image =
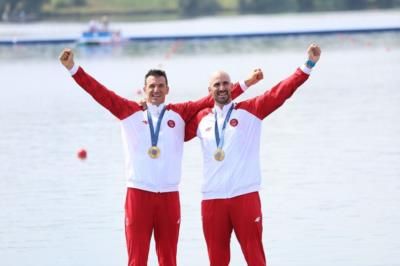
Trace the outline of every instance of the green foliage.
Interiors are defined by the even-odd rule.
[[[25,21],[35,19],[40,12],[43,5],[48,0],[0,0],[0,9],[1,19],[5,21]]]
[[[239,4],[240,12],[243,13],[269,13],[284,12],[285,10],[289,10],[294,9],[294,6],[291,0],[282,0],[278,1],[274,0],[239,0]]]
[[[113,1],[107,0],[86,0],[88,6],[98,9],[106,9],[114,7],[118,7],[122,10],[132,9],[143,10],[150,10],[159,11],[166,8],[173,8],[178,9],[178,0],[111,0]]]
[[[179,0],[179,6],[180,10],[179,11],[182,16],[187,17],[203,15],[212,15],[219,11],[220,10],[220,6],[217,0],[204,0],[200,1],[194,0]]]
[[[308,12],[313,11],[315,7],[314,2],[313,0],[297,0],[298,10],[301,12]]]
[[[368,4],[368,0],[351,0],[353,1],[348,1],[348,6],[347,4],[348,9],[353,10],[365,9],[366,8]]]
[[[76,6],[84,6],[86,4],[86,0],[50,0],[51,5],[52,5],[57,8],[65,7]]]
[[[287,12],[294,12],[298,11],[303,12],[322,11],[345,10],[361,10],[371,8],[391,8],[400,6],[400,0],[327,0],[237,0],[239,3],[239,13],[264,13]]]
[[[173,16],[189,17],[206,15],[208,16],[217,14],[221,12],[240,13],[255,13],[262,14],[282,12],[304,12],[323,11],[346,10],[355,10],[400,7],[400,0],[0,0],[0,15],[3,20],[16,20],[20,19],[25,20],[28,16],[34,19],[40,17],[43,11],[43,6],[45,6],[46,14],[62,13],[68,16],[68,14],[76,14],[89,16],[99,13],[108,13],[111,15],[129,15],[142,13],[151,16],[159,16],[167,14]]]
[[[26,12],[31,13],[35,13],[40,12],[41,9],[44,3],[48,1],[46,0],[24,0],[19,2],[23,2],[23,6]]]
[[[391,8],[395,6],[395,0],[380,0],[382,1],[377,1],[378,3],[377,2],[377,7],[382,8]]]

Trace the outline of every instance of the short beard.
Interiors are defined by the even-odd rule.
[[[231,102],[231,98],[229,97],[227,97],[227,98],[223,100],[219,100],[216,96],[214,99],[216,103],[220,104],[221,105],[225,105]]]

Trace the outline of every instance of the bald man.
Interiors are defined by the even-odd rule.
[[[259,195],[261,180],[259,153],[262,120],[282,105],[308,78],[312,68],[320,58],[321,51],[319,45],[311,44],[308,49],[308,60],[290,76],[260,96],[234,104],[231,97],[232,83],[228,74],[223,71],[218,71],[212,75],[209,84],[209,90],[215,101],[214,107],[202,110],[186,127],[185,138],[190,139],[198,135],[202,146],[204,169],[204,180],[202,188],[203,199],[201,209],[202,215],[203,231],[207,245],[209,258],[211,266],[228,266],[230,259],[230,239],[232,231],[234,230],[248,265],[253,266],[265,266],[266,262],[262,241],[262,218],[261,203]]]

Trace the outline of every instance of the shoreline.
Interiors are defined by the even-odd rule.
[[[341,34],[384,32],[400,32],[400,10],[394,10],[376,11],[348,12],[299,13],[291,14],[269,15],[215,16],[176,20],[141,22],[125,22],[111,21],[110,29],[120,30],[125,40],[130,41],[151,41],[174,40],[209,39],[267,37],[278,37],[287,36]],[[87,23],[78,22],[42,21],[32,23],[22,24],[18,23],[0,24],[3,29],[0,38],[0,45],[68,43],[78,40],[82,31],[87,28]],[[211,22],[214,26],[213,28],[207,27]]]

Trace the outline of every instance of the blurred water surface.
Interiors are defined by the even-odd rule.
[[[261,152],[263,180],[262,196],[264,219],[264,242],[269,265],[280,266],[391,266],[400,265],[400,204],[400,74],[400,34],[373,34],[369,35],[345,35],[265,39],[147,43],[131,43],[119,46],[101,47],[72,46],[76,53],[76,61],[105,85],[127,98],[139,99],[145,72],[151,67],[161,67],[167,71],[170,84],[169,102],[179,102],[198,98],[206,95],[208,77],[214,70],[223,69],[230,73],[233,80],[244,79],[253,68],[259,67],[264,70],[265,79],[245,93],[239,100],[257,95],[292,73],[306,58],[305,51],[309,43],[316,42],[322,46],[323,54],[311,77],[287,103],[264,121]],[[0,113],[0,264],[7,266],[35,265],[46,266],[85,266],[89,265],[110,266],[126,264],[123,216],[125,189],[122,151],[118,121],[98,105],[74,83],[57,59],[63,45],[0,47],[1,98]],[[182,220],[178,257],[179,265],[207,266],[208,260],[201,228],[200,193],[202,167],[199,142],[195,140],[185,145],[181,190]],[[231,266],[246,265],[239,247],[233,235]],[[88,150],[88,159],[82,162],[76,158],[76,151],[82,147]],[[148,265],[157,265],[153,244]]]

